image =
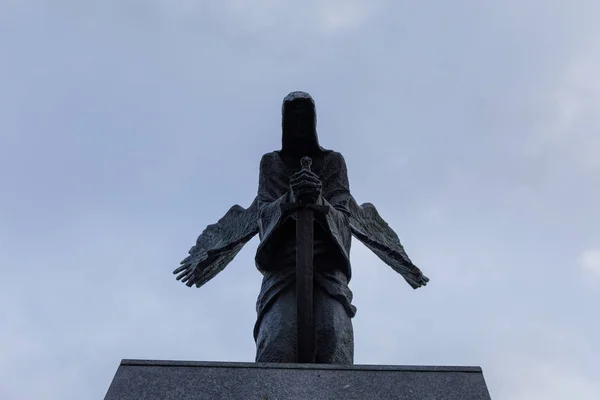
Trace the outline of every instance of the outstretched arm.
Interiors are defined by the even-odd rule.
[[[421,271],[410,259],[406,253],[396,233],[379,214],[376,208],[371,203],[366,203],[359,205],[352,196],[348,195],[347,200],[344,204],[349,211],[352,235],[359,240],[367,247],[371,250],[383,261],[402,276],[413,289],[426,285],[429,280]],[[347,169],[344,162],[342,168],[345,174]]]
[[[195,245],[190,249],[188,257],[181,261],[181,266],[174,271],[177,276],[177,280],[180,280],[189,287],[193,286],[200,287],[214,277],[228,265],[248,241],[258,233],[257,210],[257,202],[256,198],[248,209],[235,205],[215,224],[209,225],[198,238]]]

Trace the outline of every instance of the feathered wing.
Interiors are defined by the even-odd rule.
[[[258,233],[258,213],[257,198],[247,209],[235,204],[217,223],[207,226],[198,238],[195,245],[190,249],[188,257],[181,261],[181,266],[173,272],[178,273],[182,271],[187,271],[188,279],[182,279],[189,287],[195,284],[198,288],[213,278],[227,266],[239,252],[246,243]]]
[[[426,285],[429,279],[423,275],[419,268],[414,265],[406,253],[397,235],[387,223],[381,217],[374,206],[370,203],[358,204],[352,196],[348,205],[350,213],[350,224],[353,236],[359,240],[367,247],[371,250],[383,261],[402,276],[414,289]]]

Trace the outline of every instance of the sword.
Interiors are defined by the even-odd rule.
[[[296,303],[297,313],[297,363],[314,363],[316,358],[315,334],[313,302],[314,298],[313,290],[314,274],[313,268],[314,254],[314,212],[327,213],[329,207],[303,203],[300,199],[300,203],[285,207],[287,211],[292,210],[296,211]],[[310,157],[302,157],[301,162],[302,169],[310,171],[312,161]]]

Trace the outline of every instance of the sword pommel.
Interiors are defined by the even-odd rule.
[[[309,157],[307,156],[303,156],[300,162],[301,163],[302,169],[310,171],[310,170],[312,163],[312,159]]]

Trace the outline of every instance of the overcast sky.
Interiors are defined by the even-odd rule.
[[[416,291],[360,243],[354,240],[352,288],[358,310],[355,320],[356,364],[481,365],[494,400],[600,400],[600,80],[600,3],[596,0],[455,1],[311,0],[301,2],[169,0],[1,0],[0,15],[0,399],[86,400],[103,398],[122,358],[193,360],[254,361],[252,330],[261,276],[254,267],[255,237],[220,275],[200,289],[189,289],[171,275],[205,226],[218,220],[233,203],[248,206],[256,194],[260,155],[280,147],[281,101],[290,90],[307,90],[316,100],[321,144],[346,156],[353,196],[360,202],[372,201],[400,237],[412,259],[432,281]]]

